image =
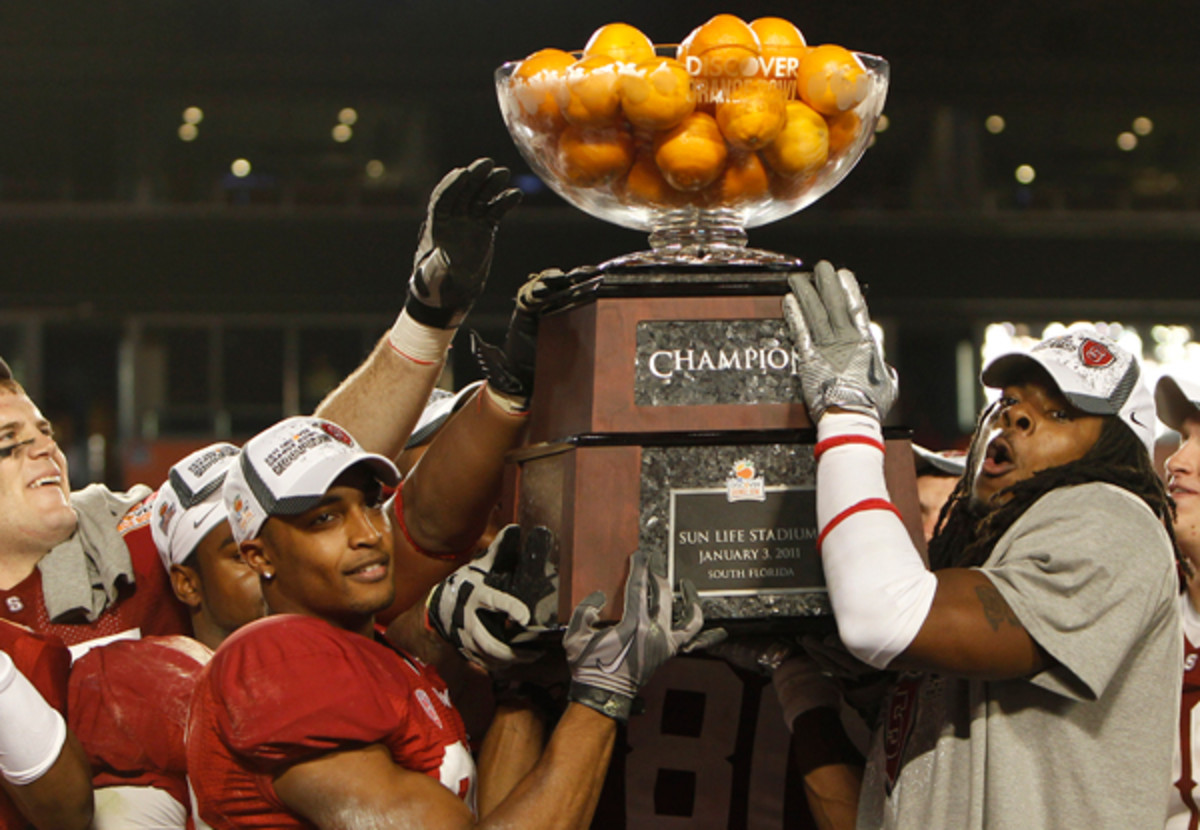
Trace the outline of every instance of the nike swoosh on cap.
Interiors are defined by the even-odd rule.
[[[205,520],[211,515],[213,511],[217,509],[218,505],[214,504],[198,519],[193,524],[193,529],[198,529]]]

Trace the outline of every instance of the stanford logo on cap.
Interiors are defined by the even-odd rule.
[[[353,446],[353,440],[347,433],[335,424],[329,422],[325,422],[320,425],[322,430],[332,438],[339,442],[349,446]]]
[[[1085,339],[1080,346],[1080,355],[1084,365],[1095,368],[1101,368],[1110,364],[1116,359],[1110,350],[1100,342],[1090,339]]]

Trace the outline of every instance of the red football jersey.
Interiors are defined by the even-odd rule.
[[[1168,830],[1196,830],[1200,825],[1200,782],[1196,781],[1200,773],[1200,699],[1200,615],[1192,608],[1187,592],[1179,596],[1184,635],[1184,670],[1180,720],[1176,741],[1173,785],[1170,797],[1169,815],[1167,825]]]
[[[149,524],[150,512],[148,503],[151,496],[131,509],[118,525],[131,557],[136,583],[120,587],[117,602],[108,607],[94,622],[79,620],[51,622],[45,606],[40,570],[35,568],[31,575],[9,590],[0,590],[0,617],[22,624],[36,631],[54,634],[70,647],[76,657],[86,650],[91,641],[123,636],[128,639],[154,635],[188,635],[191,631],[186,609],[175,597],[153,540]]]
[[[201,674],[194,693],[187,735],[187,765],[200,816],[214,828],[308,828],[312,825],[290,812],[274,792],[273,778],[296,763],[329,753],[378,743],[388,748],[398,766],[432,776],[473,806],[475,774],[462,721],[450,702],[446,685],[432,668],[388,645],[335,627],[314,617],[277,614],[242,627],[223,643]]]
[[[41,694],[48,703],[60,712],[65,710],[67,702],[67,686],[70,663],[70,655],[65,645],[55,636],[35,632],[0,619],[0,650],[8,653],[16,667]],[[32,826],[20,813],[5,793],[0,792],[0,830],[23,830]]]
[[[195,639],[177,636],[118,641],[95,648],[74,662],[69,683],[69,724],[86,750],[92,769],[94,786],[146,786],[165,790],[184,806],[188,806],[184,736],[192,691],[201,670],[211,656],[211,650]]]

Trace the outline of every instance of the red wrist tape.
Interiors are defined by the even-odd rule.
[[[836,435],[819,441],[814,450],[814,459],[818,460],[827,451],[840,446],[855,444],[867,445],[875,448],[884,453],[886,448],[882,442],[872,437],[858,434]]]
[[[421,366],[431,366],[439,361],[420,359],[403,351],[389,338],[388,343],[394,353],[403,358]]]
[[[836,527],[845,520],[857,513],[872,510],[886,510],[890,511],[903,521],[903,517],[893,503],[886,499],[880,498],[870,498],[859,502],[849,507],[831,519],[819,535],[816,544],[818,553],[820,553],[824,539]]]

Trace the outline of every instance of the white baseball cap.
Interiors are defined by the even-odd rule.
[[[1132,429],[1153,457],[1156,415],[1154,398],[1143,379],[1140,365],[1136,357],[1109,338],[1090,328],[1084,328],[1041,341],[1028,352],[1013,352],[994,358],[981,373],[982,382],[989,387],[1001,388],[1017,373],[1035,364],[1045,370],[1069,403],[1090,415],[1116,415]]]
[[[164,567],[169,571],[172,564],[182,564],[195,550],[200,541],[215,527],[226,520],[228,515],[222,499],[222,487],[228,470],[239,453],[239,449],[230,443],[216,443],[193,452],[171,467],[166,481],[159,487],[152,504],[151,532]]]
[[[1184,423],[1188,417],[1200,414],[1200,383],[1181,377],[1164,375],[1156,382],[1155,397],[1159,416],[1163,423],[1174,430],[1181,431]]]
[[[419,446],[429,440],[445,423],[453,413],[457,411],[474,391],[483,385],[484,381],[480,380],[472,383],[455,393],[435,388],[405,446],[408,449]]]
[[[263,431],[246,442],[238,459],[229,469],[223,489],[224,501],[235,538],[240,543],[256,537],[267,518],[274,515],[299,515],[319,503],[335,480],[350,467],[360,463],[367,464],[383,483],[390,487],[398,484],[400,476],[394,464],[384,456],[367,452],[341,427],[327,420],[309,416],[297,416],[286,419]]]

